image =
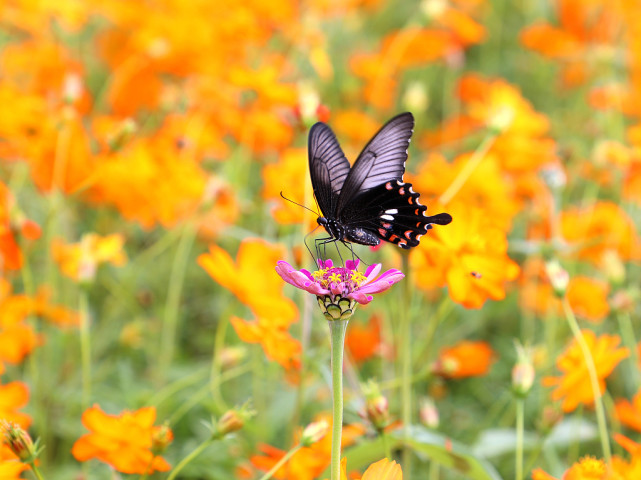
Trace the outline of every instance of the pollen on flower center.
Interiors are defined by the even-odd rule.
[[[360,286],[361,284],[366,278],[361,272],[344,267],[330,267],[324,269],[318,270],[312,273],[312,277],[324,288],[328,288],[330,284],[342,284],[348,292]]]

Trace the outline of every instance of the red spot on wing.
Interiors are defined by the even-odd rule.
[[[402,187],[399,189],[399,193],[401,196],[405,195],[405,191],[404,187]]]
[[[388,190],[392,190],[393,187],[392,186],[391,182],[387,182],[385,185],[386,189]]]
[[[385,237],[388,232],[383,228],[379,228],[379,230],[378,230],[380,235],[384,237]]]
[[[413,233],[412,230],[407,230],[404,232],[404,236],[408,239],[411,240],[411,234]]]

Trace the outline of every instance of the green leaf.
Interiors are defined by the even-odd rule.
[[[409,433],[409,437],[405,443],[420,457],[434,461],[443,466],[455,470],[471,480],[503,480],[493,466],[486,461],[473,455],[468,448],[450,440],[446,437],[420,426],[411,426]],[[383,441],[380,437],[374,440],[366,440],[353,447],[349,448],[345,454],[347,461],[347,470],[358,470],[362,472],[372,463],[385,457],[385,446]],[[400,430],[387,435],[387,440],[390,451],[401,448],[403,444],[403,432]],[[329,468],[319,478],[329,478]]]
[[[420,426],[412,426],[410,429],[409,438],[406,442],[419,456],[423,455],[440,464],[445,467],[450,468],[460,473],[470,480],[501,480],[501,477],[491,464],[483,459],[474,456],[468,448],[464,446],[452,441],[441,435],[428,430]],[[399,432],[399,436],[403,434]]]

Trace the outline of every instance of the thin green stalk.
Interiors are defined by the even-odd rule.
[[[386,458],[390,460],[392,460],[392,458],[390,444],[388,436],[383,429],[382,431],[381,429],[380,435],[382,440]]]
[[[433,460],[431,460],[429,465],[428,478],[430,480],[437,480],[439,477],[439,464]]]
[[[496,131],[489,129],[487,134],[481,143],[477,148],[454,180],[440,197],[438,202],[444,205],[448,204],[463,186],[484,158],[494,142],[497,136]]]
[[[214,348],[212,354],[212,360],[210,380],[210,387],[214,402],[219,411],[224,411],[229,409],[223,398],[220,388],[220,383],[218,380],[221,374],[222,368],[222,360],[221,353],[224,347],[225,337],[229,322],[228,318],[219,317],[214,342]]]
[[[410,273],[408,254],[402,255],[402,270],[406,276],[403,286],[403,294],[401,298],[401,304],[398,312],[399,322],[399,346],[402,353],[401,362],[401,417],[403,425],[403,437],[406,441],[410,432],[412,407],[411,403],[412,381],[412,365],[411,342],[411,335],[409,309],[411,301],[411,285],[408,277]],[[402,456],[402,463],[406,480],[409,480],[411,473],[411,450],[404,441]]]
[[[82,402],[83,408],[88,408],[91,397],[91,347],[90,324],[88,304],[88,294],[85,286],[81,286],[79,296],[80,332],[80,339],[82,379]]]
[[[172,470],[167,480],[174,480],[181,471],[187,465],[213,443],[218,439],[217,435],[209,438],[203,442],[197,447],[188,455],[180,461],[176,467]]]
[[[524,399],[520,397],[516,399],[516,476],[516,480],[523,480],[523,472],[524,434]]]
[[[41,474],[39,470],[35,464],[35,462],[33,462],[29,464],[32,470],[32,471],[37,479],[38,480],[44,480],[44,476]]]
[[[158,364],[159,368],[157,377],[163,382],[173,359],[176,340],[176,335],[180,306],[180,301],[186,272],[188,264],[188,257],[195,239],[197,228],[193,223],[189,222],[183,226],[180,240],[173,263],[169,283],[161,336],[160,354]]]
[[[258,480],[268,480],[303,446],[298,444],[289,451],[286,455],[282,457],[280,461],[275,464],[269,471]]]
[[[637,349],[637,341],[630,315],[628,312],[618,312],[617,318],[622,335],[623,341],[630,352],[630,361],[628,365],[628,377],[633,380],[632,392],[637,392],[639,385],[639,369],[635,366],[639,365],[639,357]]]
[[[601,391],[599,386],[598,379],[593,357],[586,342],[581,332],[575,316],[567,298],[563,297],[562,303],[565,315],[574,336],[583,354],[590,380],[593,393],[595,398],[594,400],[598,429],[604,457],[606,464],[610,464],[611,458],[611,449],[609,441],[606,420]]]
[[[331,480],[340,480],[341,441],[343,417],[343,358],[345,334],[348,320],[335,320],[329,322],[331,342],[331,369],[332,375],[333,409],[332,445],[331,452]]]

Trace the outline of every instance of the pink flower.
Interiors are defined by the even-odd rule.
[[[360,261],[347,260],[344,267],[334,267],[332,260],[319,261],[319,270],[312,273],[305,269],[297,270],[285,261],[279,261],[275,268],[278,274],[288,283],[317,296],[321,308],[328,319],[333,320],[349,318],[353,312],[356,302],[367,305],[373,298],[373,294],[383,292],[402,279],[404,275],[401,271],[394,269],[389,270],[377,277],[381,269],[381,264],[374,264],[368,267],[364,274],[357,270]]]

